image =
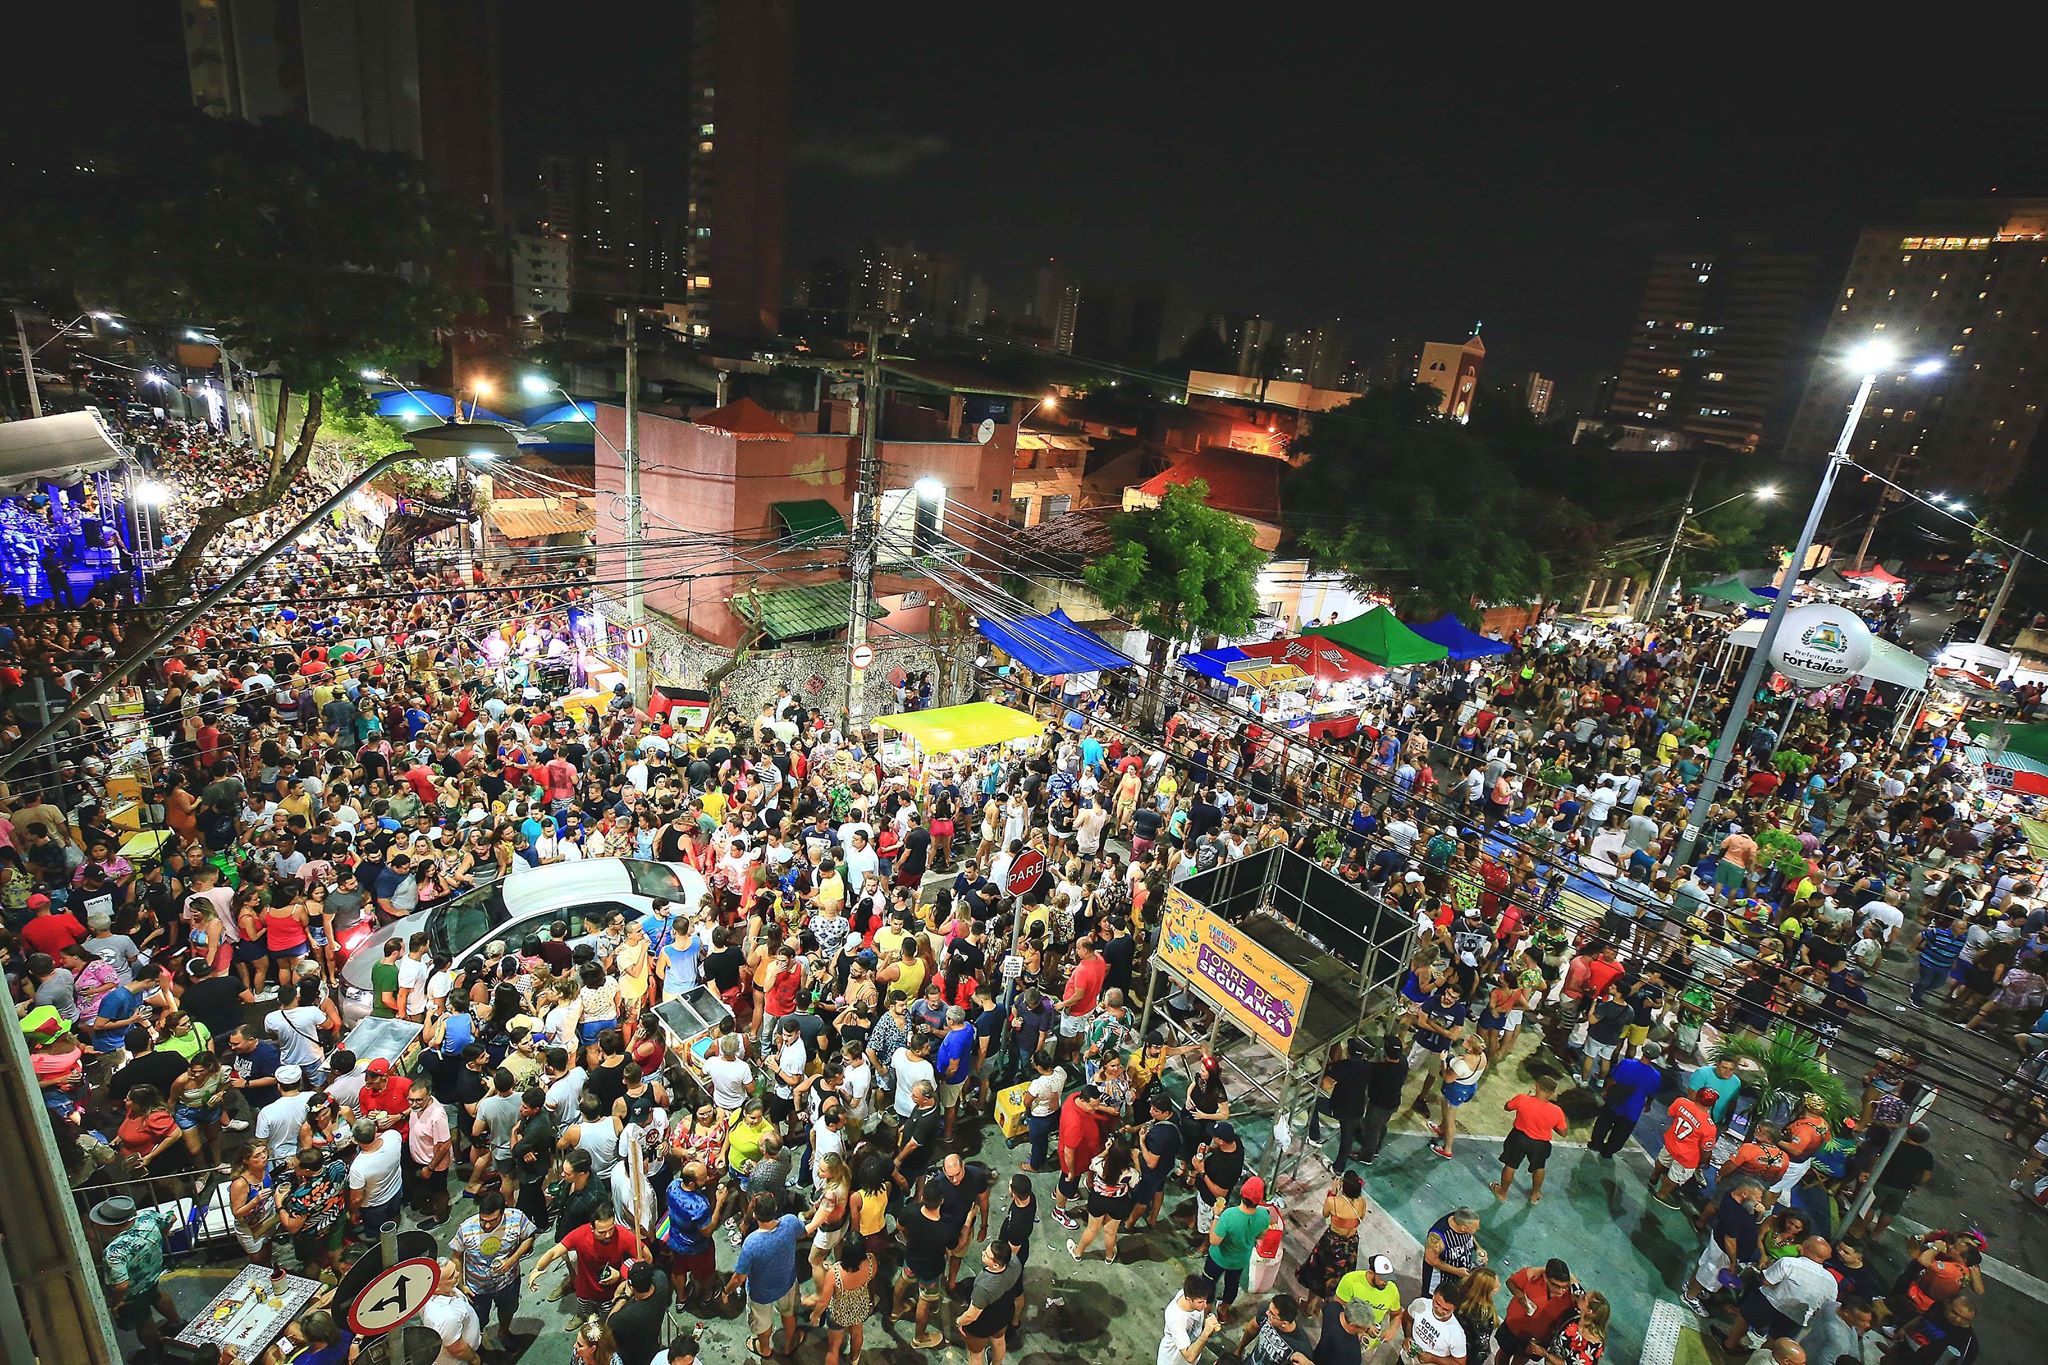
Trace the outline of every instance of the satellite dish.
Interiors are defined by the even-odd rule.
[[[977,425],[976,434],[977,443],[985,445],[991,440],[995,432],[996,424],[992,418],[985,418]]]

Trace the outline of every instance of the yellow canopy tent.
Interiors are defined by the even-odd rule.
[[[1045,731],[1045,722],[1030,714],[990,702],[972,703],[876,718],[875,724],[913,739],[927,752],[945,752],[980,747],[1038,735]]]

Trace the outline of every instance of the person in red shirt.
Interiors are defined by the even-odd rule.
[[[1726,1186],[1735,1179],[1746,1176],[1768,1189],[1782,1178],[1790,1163],[1790,1158],[1779,1142],[1777,1125],[1763,1120],[1756,1125],[1749,1140],[1742,1143],[1717,1173],[1716,1186]]]
[[[542,1271],[564,1254],[574,1254],[571,1287],[580,1314],[586,1316],[598,1312],[611,1299],[619,1284],[620,1266],[641,1254],[635,1233],[617,1223],[614,1209],[608,1202],[593,1212],[591,1221],[568,1231],[532,1268],[531,1281],[536,1288]]]
[[[1553,1257],[1542,1267],[1528,1266],[1509,1277],[1507,1283],[1511,1296],[1507,1312],[1494,1338],[1499,1352],[1495,1359],[1503,1365],[1527,1360],[1530,1347],[1548,1345],[1560,1325],[1576,1308],[1580,1291],[1565,1260]]]
[[[1513,1125],[1502,1149],[1502,1175],[1500,1181],[1490,1187],[1499,1199],[1505,1200],[1512,1188],[1516,1169],[1524,1160],[1528,1162],[1532,1180],[1529,1204],[1539,1203],[1554,1139],[1564,1133],[1568,1126],[1565,1114],[1554,1100],[1556,1082],[1552,1077],[1536,1077],[1530,1090],[1513,1096],[1502,1107],[1514,1116]]]
[[[379,1057],[367,1062],[364,1082],[357,1099],[358,1115],[375,1119],[383,1129],[395,1129],[402,1134],[408,1131],[410,1111],[409,1101],[410,1081],[395,1073],[389,1060]]]
[[[20,929],[20,938],[32,951],[44,953],[55,960],[68,948],[82,941],[86,936],[86,929],[70,911],[55,909],[48,895],[36,893],[28,897],[26,907],[34,917]]]
[[[1092,1085],[1085,1085],[1064,1101],[1059,1114],[1058,1158],[1060,1175],[1056,1188],[1054,1216],[1064,1227],[1079,1227],[1078,1221],[1067,1213],[1068,1200],[1079,1197],[1089,1167],[1104,1145],[1107,1134],[1120,1116],[1115,1107],[1101,1102],[1099,1089]]]
[[[1064,1057],[1072,1057],[1097,1006],[1107,971],[1107,964],[1097,951],[1091,939],[1082,939],[1077,946],[1079,960],[1069,977],[1060,1005],[1060,1051]]]
[[[1691,1095],[1680,1095],[1667,1109],[1670,1120],[1663,1137],[1664,1150],[1659,1154],[1656,1165],[1658,1178],[1652,1195],[1659,1203],[1676,1208],[1676,1191],[1694,1178],[1719,1134],[1711,1115],[1717,1095],[1710,1087],[1702,1087]]]
[[[1623,975],[1625,968],[1618,958],[1618,951],[1614,944],[1603,944],[1588,963],[1585,978],[1586,989],[1584,999],[1588,1003],[1601,998],[1611,984]]]

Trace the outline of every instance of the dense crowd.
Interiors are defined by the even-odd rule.
[[[157,657],[141,691],[142,740],[101,712],[15,776],[0,834],[5,963],[45,1101],[99,1223],[115,1315],[151,1351],[179,1322],[157,1279],[180,1230],[159,1205],[223,1196],[243,1253],[333,1281],[389,1221],[448,1228],[443,1286],[424,1315],[452,1361],[523,1348],[512,1323],[528,1292],[564,1302],[588,1365],[692,1360],[688,1315],[743,1310],[753,1354],[790,1352],[818,1332],[830,1365],[859,1358],[870,1324],[997,1362],[1026,1328],[1031,1257],[1116,1258],[1135,1235],[1196,1266],[1165,1306],[1161,1365],[1221,1347],[1257,1365],[1378,1359],[1593,1365],[1607,1353],[1609,1301],[1559,1260],[1496,1272],[1479,1210],[1450,1209],[1406,1261],[1361,1240],[1375,1162],[1404,1111],[1429,1123],[1438,1157],[1457,1160],[1460,1113],[1478,1102],[1513,1116],[1494,1195],[1538,1202],[1570,1090],[1593,1097],[1592,1149],[1613,1158],[1649,1115],[1665,1115],[1647,1199],[1693,1199],[1706,1240],[1685,1301],[1773,1360],[1973,1361],[1981,1246],[1966,1233],[1923,1238],[1902,1281],[1886,1285],[1864,1259],[1937,1160],[1912,1111],[1912,1058],[1872,1055],[1852,1114],[1815,1095],[1764,1111],[1716,1041],[1787,1024],[1842,1067],[1873,976],[1908,963],[1913,995],[2020,1049],[2004,1095],[2030,1191],[2048,1154],[2040,1078],[2048,919],[2019,829],[1980,801],[1941,735],[1890,741],[1895,718],[1874,689],[1841,688],[1753,727],[1691,863],[1672,857],[1727,677],[1694,688],[1719,639],[1704,622],[1576,638],[1545,622],[1485,667],[1390,675],[1350,740],[1303,744],[1176,682],[1163,732],[1133,728],[1118,695],[1037,697],[993,676],[987,687],[1048,717],[1037,742],[893,762],[788,691],[685,731],[615,695],[567,708],[561,694],[582,679],[574,583],[377,565],[367,528],[345,512]],[[1143,999],[1161,899],[1175,882],[1278,845],[1318,864],[1415,928],[1397,1016],[1332,1050],[1309,1136],[1333,1169],[1310,1252],[1274,1293],[1289,1219],[1255,1166],[1203,1003],[1182,985]],[[619,856],[688,866],[709,894],[546,924],[473,953],[386,926],[542,867]],[[5,611],[5,668],[62,689],[117,647],[133,616],[106,602],[75,611]],[[347,944],[375,959],[366,1010],[422,1026],[411,1074],[343,1048]],[[195,498],[235,463],[218,437],[167,430],[157,467]],[[650,1008],[707,986],[731,1014],[698,1046],[678,1049]],[[348,1358],[350,1335],[326,1306],[302,1316],[274,1354],[319,1365]],[[140,769],[139,824],[169,835],[149,857],[123,856],[107,782],[123,766]],[[1869,1187],[1869,1211],[1839,1238],[1815,1235],[1798,1195]],[[230,533],[214,571],[303,514],[312,489]],[[1552,1059],[1525,1088],[1493,1078],[1526,1032]],[[1026,849],[1045,853],[1052,872],[1020,905],[1000,889]],[[990,1123],[1029,1152],[1007,1178],[980,1156]]]

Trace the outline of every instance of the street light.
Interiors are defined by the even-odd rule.
[[[1699,469],[1697,465],[1687,493],[1686,500],[1649,591],[1641,599],[1640,607],[1643,621],[1654,620],[1661,610],[1669,572],[1687,522],[1698,517],[1702,517],[1748,496],[1767,502],[1776,496],[1777,490],[1773,484],[1742,491],[1707,508],[1696,512],[1690,504],[1698,483]]]
[[[1845,362],[1860,378],[1833,451],[1830,455],[1782,579],[1719,734],[1707,769],[1694,797],[1672,857],[1674,867],[1691,863],[1702,829],[1721,790],[1731,758],[1780,633],[1800,572],[1807,558],[1840,470],[1851,462],[1850,447],[1862,414],[1881,372],[1898,372],[1899,360],[1895,346],[1878,338],[1853,350]],[[1933,373],[1940,361],[1921,361],[1905,368],[1912,374]]]

